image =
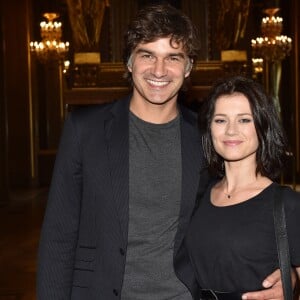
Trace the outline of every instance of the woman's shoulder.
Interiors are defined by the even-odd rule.
[[[275,188],[276,188],[282,191],[283,195],[285,196],[289,196],[293,198],[298,199],[300,200],[300,192],[298,191],[297,191],[290,186],[286,185],[281,185],[277,183],[274,183]]]
[[[274,186],[274,188],[281,192],[281,194],[284,200],[286,206],[293,208],[294,208],[298,207],[300,210],[300,192],[297,191],[286,185],[282,185],[275,183]]]

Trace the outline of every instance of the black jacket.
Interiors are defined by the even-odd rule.
[[[77,300],[101,300],[120,299],[125,266],[128,228],[129,160],[128,121],[130,96],[108,105],[92,106],[76,110],[70,114],[66,120],[57,156],[42,230],[39,250],[37,288],[37,299],[42,300],[64,300],[68,299]],[[203,156],[197,124],[197,119],[194,113],[182,107],[181,130],[182,152],[182,198],[178,229],[175,239],[174,252],[175,256],[184,235],[194,205],[199,179],[199,172],[203,164]]]

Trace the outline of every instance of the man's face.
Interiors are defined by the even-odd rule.
[[[135,48],[128,62],[128,70],[132,73],[133,87],[133,98],[135,102],[142,101],[146,104],[153,105],[167,105],[170,103],[176,102],[179,91],[185,78],[189,76],[192,63],[180,44],[174,44],[172,48],[170,44],[170,38],[161,38],[153,42],[140,44]]]

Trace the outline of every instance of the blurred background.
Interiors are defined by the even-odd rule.
[[[69,111],[85,105],[95,105],[112,101],[130,92],[130,87],[123,77],[124,71],[122,60],[123,35],[127,25],[138,9],[149,3],[167,2],[180,9],[192,19],[198,32],[201,46],[195,66],[187,85],[188,89],[182,92],[180,100],[194,110],[198,110],[210,87],[217,78],[233,74],[244,74],[262,83],[273,98],[290,143],[289,160],[280,180],[298,190],[300,183],[300,107],[299,92],[300,82],[299,50],[300,10],[298,0],[281,1],[245,0],[182,0],[166,1],[126,0],[1,0],[0,15],[0,157],[0,269],[0,299],[34,299],[36,260],[36,251],[39,233],[56,153],[64,120]]]

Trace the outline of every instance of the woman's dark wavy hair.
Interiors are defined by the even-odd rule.
[[[203,133],[203,147],[206,159],[207,159],[208,167],[213,175],[220,176],[224,176],[224,163],[223,158],[218,155],[214,149],[211,134],[211,125],[214,113],[216,101],[220,96],[227,95],[231,95],[235,93],[241,93],[248,99],[251,109],[258,138],[259,144],[256,156],[256,161],[257,165],[256,172],[275,180],[279,176],[281,172],[287,157],[287,141],[276,109],[273,102],[272,98],[268,96],[261,85],[251,79],[239,76],[234,76],[217,81],[214,85],[206,100],[203,104],[199,120],[200,124],[200,129]]]
[[[160,4],[158,5],[153,5],[147,6],[140,10],[135,18],[129,26],[125,35],[123,56],[123,60],[126,66],[132,53],[138,44],[153,42],[160,38],[171,37],[170,44],[174,47],[174,43],[182,43],[184,49],[192,60],[196,58],[196,52],[199,47],[198,43],[199,39],[197,38],[195,29],[190,19],[179,10],[168,4]],[[126,76],[129,80],[132,75],[127,73]]]

